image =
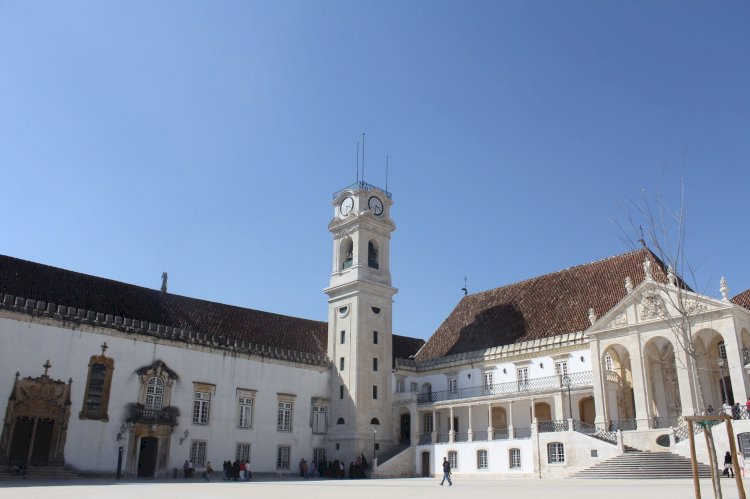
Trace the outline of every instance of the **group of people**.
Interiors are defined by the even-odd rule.
[[[223,480],[234,481],[249,481],[252,477],[249,461],[241,460],[235,460],[233,463],[230,459],[223,462]]]
[[[301,459],[299,463],[299,469],[300,477],[305,479],[318,477],[332,479],[342,479],[347,477],[347,472],[345,464],[343,460],[335,460],[331,461],[321,460],[318,462],[313,461],[309,464],[306,459]],[[357,457],[355,461],[350,462],[348,470],[348,478],[353,479],[366,478],[365,472],[368,465],[365,456],[363,455]]]

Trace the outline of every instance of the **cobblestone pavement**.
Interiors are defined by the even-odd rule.
[[[17,499],[131,499],[215,499],[230,498],[273,499],[336,499],[340,498],[373,499],[437,499],[455,497],[470,499],[536,499],[540,498],[559,499],[689,499],[693,497],[693,485],[691,480],[540,480],[524,479],[508,480],[496,479],[456,478],[452,487],[439,485],[439,479],[404,479],[320,481],[284,480],[254,481],[246,483],[225,482],[171,481],[167,482],[145,481],[118,482],[94,479],[68,482],[0,482],[0,498]],[[721,481],[725,499],[735,499],[739,497],[733,480],[725,479]],[[713,497],[708,480],[702,480],[702,497],[708,499]]]

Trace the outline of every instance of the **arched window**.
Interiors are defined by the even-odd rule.
[[[341,262],[340,269],[342,270],[347,269],[351,267],[353,262],[353,243],[351,238],[347,237],[342,240],[340,251],[340,255],[339,257]]]
[[[613,360],[611,354],[607,353],[605,355],[605,369],[608,371],[613,371]]]
[[[336,424],[338,425],[342,425],[346,423],[345,422],[344,418],[340,417],[340,419],[339,417]]]
[[[722,339],[717,345],[719,357],[725,360],[727,359],[727,355],[726,350],[725,343]]]
[[[146,409],[160,410],[163,406],[164,383],[159,377],[152,377],[147,381],[145,401],[144,405]]]
[[[509,469],[521,469],[521,453],[519,448],[510,448],[509,451]]]
[[[108,407],[114,362],[112,358],[106,357],[105,352],[107,348],[105,343],[102,347],[102,354],[93,356],[90,359],[82,409],[79,415],[79,419],[90,419],[95,420],[108,421]]]
[[[372,418],[370,422],[370,424],[375,425],[380,425],[379,419],[377,418]]]
[[[484,470],[488,469],[488,451],[484,449],[477,450],[477,470]]]
[[[379,269],[379,262],[378,247],[374,241],[370,240],[368,243],[368,266],[375,269]]]
[[[457,470],[458,466],[457,451],[449,451],[447,456],[451,467],[451,470]]]
[[[548,463],[565,463],[565,458],[564,445],[560,442],[552,442],[547,444]]]

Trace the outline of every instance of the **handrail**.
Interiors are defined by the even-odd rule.
[[[489,385],[482,385],[442,391],[434,391],[418,394],[417,402],[421,404],[436,402],[446,400],[453,400],[473,397],[507,395],[557,389],[561,389],[565,386],[561,375],[553,376],[501,383]],[[571,386],[585,386],[593,384],[593,377],[590,371],[569,374]]]
[[[594,425],[573,419],[573,430],[575,431],[612,444],[617,444],[617,436],[615,431],[606,431]]]
[[[553,432],[568,431],[569,427],[568,420],[553,420],[551,421],[541,421],[537,423],[538,431],[540,433]]]

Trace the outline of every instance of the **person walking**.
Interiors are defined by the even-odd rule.
[[[731,454],[728,450],[725,455],[724,462],[724,470],[723,474],[729,477],[734,478],[734,470],[732,464],[732,458]]]
[[[443,469],[443,478],[440,483],[441,487],[446,480],[447,480],[449,484],[449,486],[452,486],[452,482],[450,477],[451,473],[451,467],[450,463],[447,458],[448,457],[444,457],[442,465]]]
[[[213,469],[210,461],[208,461],[206,467],[206,469],[204,473],[204,478],[206,482],[210,482],[212,473],[213,473]]]

